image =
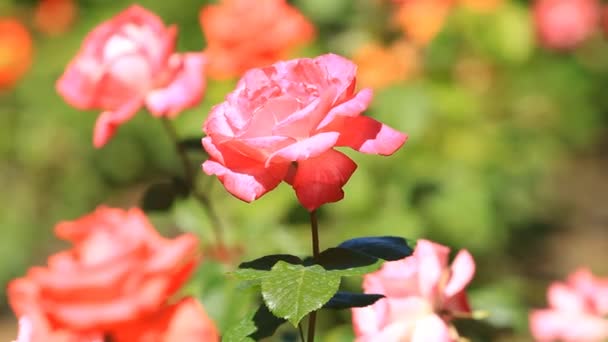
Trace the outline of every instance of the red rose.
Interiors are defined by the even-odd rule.
[[[206,83],[203,75],[204,59],[202,53],[175,53],[177,30],[175,26],[166,27],[158,16],[137,5],[133,5],[117,16],[101,24],[86,37],[80,50],[56,85],[58,92],[74,107],[87,110],[94,109],[103,111],[96,122],[93,142],[96,147],[100,147],[107,143],[120,125],[132,118],[144,104],[155,117],[173,117],[185,109],[196,105],[202,97]]]
[[[291,6],[284,0],[224,0],[216,5],[208,5],[201,10],[200,20],[207,42],[205,53],[209,60],[208,72],[211,77],[218,78],[238,77],[251,68],[265,66],[284,58],[291,49],[312,39],[314,35],[314,27],[297,9]]]
[[[154,230],[141,210],[137,209],[126,210],[101,207],[94,212],[74,221],[59,223],[55,230],[58,236],[73,243],[73,248],[53,255],[48,259],[48,267],[32,267],[25,277],[15,280],[9,284],[8,293],[10,303],[17,316],[48,322],[48,327],[51,331],[62,330],[85,333],[109,330],[126,322],[134,321],[158,311],[166,305],[167,300],[186,281],[198,259],[196,255],[197,239],[192,235],[186,234],[172,240],[163,238]]]
[[[255,200],[285,181],[292,185],[301,204],[309,210],[314,210],[323,204],[340,200],[344,194],[342,189],[356,168],[356,164],[348,157],[334,147],[345,146],[364,153],[390,155],[403,145],[408,136],[362,114],[367,108],[372,97],[371,89],[356,90],[356,65],[350,61],[334,54],[326,54],[313,59],[305,58],[282,62],[260,69],[252,69],[244,75],[233,92],[227,96],[226,101],[214,107],[204,125],[204,130],[208,136],[203,139],[203,145],[211,157],[202,166],[208,175],[217,175],[227,190],[238,198],[249,202]]]

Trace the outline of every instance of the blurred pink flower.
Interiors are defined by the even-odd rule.
[[[538,36],[541,44],[548,48],[562,50],[570,49],[575,47],[591,36],[598,27],[600,18],[600,5],[598,0],[536,0],[534,7],[534,19]]]
[[[356,92],[356,65],[350,61],[334,54],[326,54],[313,59],[304,58],[282,62],[263,68],[250,70],[242,78],[233,92],[228,95],[226,101],[214,107],[204,125],[204,131],[208,136],[203,139],[203,145],[211,157],[203,165],[203,170],[210,175],[217,175],[228,191],[239,199],[249,202],[255,200],[274,188],[283,180],[292,185],[301,204],[311,211],[324,204],[342,199],[344,194],[342,189],[356,168],[356,164],[344,154],[335,150],[336,146],[347,146],[364,153],[389,155],[396,151],[406,140],[405,135],[369,117],[360,114],[367,109],[372,97],[372,90],[366,89]]]
[[[86,37],[80,50],[57,83],[57,89],[67,102],[79,109],[98,109],[103,111],[97,120],[93,140],[95,146],[100,147],[107,143],[120,125],[131,119],[142,106],[146,105],[153,115],[159,117],[173,117],[183,110],[193,106],[199,102],[205,89],[204,68],[205,60],[202,53],[175,53],[177,29],[175,26],[166,27],[158,16],[137,5],[133,5],[117,16],[101,24]]]
[[[532,334],[537,341],[558,341],[580,342],[603,341],[608,339],[608,301],[608,278],[596,278],[586,269],[580,269],[569,276],[566,283],[558,282],[552,284],[548,290],[549,309],[533,310],[530,315],[530,326]]]
[[[472,281],[475,270],[475,263],[470,253],[461,249],[450,266],[448,262],[449,248],[426,240],[419,240],[413,255],[402,260],[385,263],[379,271],[366,275],[363,284],[364,292],[382,294],[386,297],[367,307],[352,309],[354,329],[358,342],[373,342],[377,341],[396,342],[410,341],[415,342],[449,342],[458,340],[458,334],[449,322],[455,316],[471,316],[471,311],[464,288]]]

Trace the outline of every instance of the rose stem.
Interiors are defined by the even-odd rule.
[[[305,342],[304,334],[303,332],[302,325],[300,322],[298,325],[298,329],[301,341],[304,342]]]
[[[207,194],[196,190],[195,182],[196,174],[193,173],[193,168],[187,155],[187,153],[183,146],[179,143],[179,139],[176,130],[168,118],[163,117],[161,121],[169,137],[173,143],[182,165],[188,186],[192,188],[192,194],[203,206],[212,222],[212,228],[218,247],[222,248],[224,245],[222,233],[222,224]]]
[[[312,237],[312,241],[313,257],[317,258],[319,254],[319,245],[318,228],[318,224],[317,219],[316,210],[310,211],[310,217]],[[309,316],[308,333],[308,342],[314,342],[315,335],[316,321],[316,311],[312,311]]]

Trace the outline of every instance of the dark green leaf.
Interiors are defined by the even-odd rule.
[[[344,270],[373,265],[378,261],[378,259],[369,255],[345,248],[330,248],[322,252],[314,259],[315,263],[320,265],[327,270]]]
[[[258,271],[270,274],[261,278],[262,292],[263,297],[266,304],[272,313],[276,316],[284,318],[296,326],[302,318],[311,312],[320,308],[331,299],[338,289],[340,284],[340,275],[335,272],[326,270],[319,265],[306,266],[300,265],[294,265],[283,261],[280,261],[275,264],[270,272]]]
[[[263,338],[268,337],[273,335],[279,326],[286,322],[286,320],[282,318],[279,318],[272,314],[266,306],[262,303],[254,315],[253,318],[254,325],[257,327],[257,331],[249,335],[249,336],[257,341]]]
[[[399,260],[411,255],[413,250],[408,245],[406,240],[400,237],[386,236],[381,237],[365,237],[348,240],[338,245],[338,247],[345,248],[362,253],[366,254],[373,257],[389,261]]]
[[[271,270],[274,265],[279,261],[284,261],[291,264],[301,264],[302,260],[298,257],[293,255],[285,254],[278,254],[274,255],[269,255],[250,261],[241,263],[238,267],[242,269],[244,268],[260,270]]]
[[[385,296],[378,294],[364,294],[354,293],[339,291],[323,306],[323,308],[336,309],[344,309],[356,307],[364,307],[370,305],[374,303]]]

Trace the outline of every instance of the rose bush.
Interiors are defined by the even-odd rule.
[[[291,6],[284,0],[223,0],[219,4],[209,5],[203,8],[200,13],[200,21],[207,43],[205,53],[209,60],[208,73],[213,78],[227,78],[240,76],[248,69],[265,66],[285,58],[292,49],[311,40],[314,36],[314,27],[296,8]]]
[[[598,278],[593,276],[588,269],[580,269],[569,276],[566,283],[558,282],[552,284],[549,288],[547,294],[549,305],[549,309],[533,310],[530,315],[530,330],[537,341],[553,341],[557,340],[573,342],[586,341],[584,342],[603,341],[608,339],[608,290],[608,278]]]
[[[341,146],[347,146],[364,153],[391,155],[406,141],[407,136],[363,114],[372,99],[372,92],[369,88],[356,92],[356,65],[344,58],[331,53],[312,59],[305,58],[281,62],[264,68],[251,70],[244,75],[233,92],[227,96],[226,101],[214,107],[204,125],[204,131],[208,136],[201,140],[210,157],[203,165],[203,170],[210,175],[217,175],[227,190],[239,199],[250,202],[270,191],[284,180],[292,185],[301,204],[311,211],[325,203],[338,201],[345,196],[342,189],[356,168],[356,164],[344,154],[333,148]]]
[[[413,255],[404,259],[385,263],[380,270],[365,276],[363,286],[365,293],[383,294],[385,298],[368,307],[352,309],[353,315],[353,323],[358,342],[393,341],[434,342],[450,342],[459,340],[456,331],[451,327],[450,322],[454,315],[470,315],[471,311],[464,289],[472,279],[475,271],[475,265],[472,257],[465,249],[459,252],[450,266],[448,262],[449,248],[426,240],[418,240]]]
[[[103,111],[96,121],[93,140],[95,147],[101,147],[107,143],[120,125],[132,118],[144,104],[155,117],[173,117],[185,109],[196,105],[202,97],[206,83],[203,75],[205,60],[202,53],[175,53],[177,30],[176,26],[166,27],[158,16],[135,4],[117,16],[101,24],[86,37],[80,50],[56,85],[58,91],[70,105],[83,110],[96,109]]]
[[[185,234],[171,240],[161,237],[152,227],[140,209],[125,210],[100,207],[94,212],[74,221],[59,223],[55,230],[57,236],[73,243],[73,248],[53,255],[48,259],[48,267],[32,267],[25,277],[12,281],[8,288],[9,301],[18,318],[29,320],[33,325],[43,327],[36,329],[36,333],[60,334],[64,331],[86,334],[102,331],[111,331],[117,327],[156,313],[167,304],[168,300],[188,278],[198,260],[196,248],[198,241],[193,235]]]

